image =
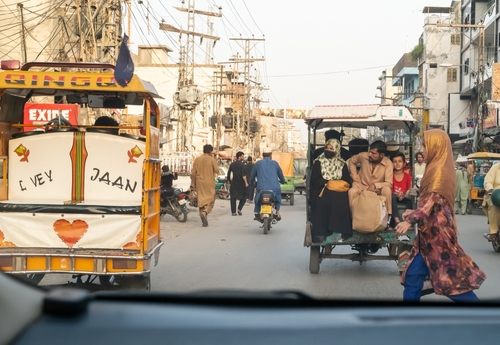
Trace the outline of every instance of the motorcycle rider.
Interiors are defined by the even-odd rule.
[[[255,182],[257,177],[256,188],[256,193],[254,201],[255,203],[254,211],[255,215],[255,220],[260,220],[259,214],[260,210],[260,192],[263,190],[272,190],[274,194],[276,215],[277,220],[281,219],[280,211],[281,199],[281,192],[280,183],[285,185],[286,181],[282,170],[277,162],[272,160],[272,152],[263,152],[263,159],[254,164],[249,182]]]
[[[163,167],[162,165],[161,184],[161,189],[162,191],[169,188],[172,188],[173,184],[173,180],[177,180],[178,176],[177,172],[171,172],[169,171],[169,167],[168,165],[164,165]]]

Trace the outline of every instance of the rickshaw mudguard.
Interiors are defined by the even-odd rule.
[[[398,244],[413,245],[415,237],[415,231],[409,231],[403,236],[399,235],[393,230],[388,231],[379,231],[371,233],[362,233],[354,231],[353,236],[348,239],[341,241],[342,233],[332,233],[332,235],[328,236],[324,242],[318,243],[312,243],[311,246],[340,245],[369,244]]]

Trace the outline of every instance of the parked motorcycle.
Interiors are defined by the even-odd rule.
[[[226,200],[230,198],[229,187],[228,189],[227,180],[225,177],[219,177],[215,179],[215,184],[216,194],[220,199],[224,199]]]
[[[277,218],[274,206],[275,203],[273,191],[269,190],[262,190],[259,195],[260,209],[258,222],[259,221],[262,223],[263,233],[266,234],[269,232],[272,226],[271,225],[277,223]]]
[[[181,189],[175,188],[170,188],[162,190],[160,204],[161,208],[160,215],[160,219],[167,214],[171,215],[175,218],[180,222],[186,222],[187,220],[188,209],[187,208],[186,196]]]

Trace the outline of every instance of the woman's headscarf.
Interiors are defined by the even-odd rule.
[[[325,145],[325,150],[328,145],[331,145],[333,148],[334,155],[331,159],[326,158],[324,151],[315,161],[319,161],[321,166],[321,171],[322,177],[326,180],[340,180],[342,176],[342,170],[346,162],[340,157],[341,149],[341,145],[339,140],[335,139],[329,139]]]
[[[424,140],[426,152],[427,165],[420,186],[420,197],[422,198],[431,193],[438,193],[444,198],[453,210],[456,190],[456,183],[453,154],[450,140],[447,134],[441,130],[429,130],[424,132]]]

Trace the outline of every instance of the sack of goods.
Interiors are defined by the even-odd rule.
[[[386,204],[386,199],[384,196],[380,196],[373,192],[365,190],[357,198],[352,201],[352,226],[355,231],[367,233],[384,230],[387,226],[388,220],[388,214]]]

